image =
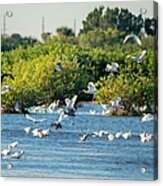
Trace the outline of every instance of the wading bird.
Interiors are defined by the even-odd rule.
[[[115,109],[124,109],[124,106],[120,105],[121,99],[121,97],[117,97],[112,101],[111,102],[112,108]]]

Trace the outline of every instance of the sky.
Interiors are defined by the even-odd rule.
[[[7,11],[12,11],[12,17],[6,16],[6,33],[10,35],[10,34],[15,33],[19,33],[23,36],[31,36],[39,39],[42,31],[42,17],[46,18],[44,22],[45,24],[45,32],[50,32],[55,34],[56,28],[63,26],[67,26],[74,29],[74,20],[76,20],[76,32],[77,34],[82,26],[82,21],[86,18],[87,14],[95,8],[101,5],[105,7],[115,8],[116,7],[123,8],[127,8],[137,16],[140,12],[141,7],[146,9],[146,17],[153,17],[153,1],[118,1],[120,2],[115,1],[111,2],[112,1],[105,1],[101,2],[77,2],[67,3],[69,2],[64,3],[28,4],[22,4],[4,5],[0,4],[0,17],[1,17],[0,21],[1,31],[3,28],[3,17]]]

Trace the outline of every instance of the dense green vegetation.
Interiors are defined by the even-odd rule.
[[[29,42],[29,44],[25,45],[20,42],[16,46],[4,49],[9,42],[2,42],[3,53],[2,54],[2,68],[3,72],[11,72],[15,78],[15,80],[13,80],[6,78],[3,84],[12,86],[12,90],[2,96],[2,106],[9,108],[14,107],[17,98],[21,99],[25,107],[35,105],[41,102],[45,103],[49,103],[56,99],[64,100],[64,98],[77,94],[83,89],[87,87],[87,83],[91,81],[95,83],[98,89],[95,100],[100,103],[110,103],[111,100],[118,96],[122,97],[122,101],[126,108],[128,110],[132,111],[132,105],[139,106],[147,105],[147,109],[150,113],[154,104],[154,94],[155,88],[154,84],[156,75],[154,63],[155,63],[154,49],[155,31],[150,32],[150,26],[154,24],[154,20],[146,19],[146,31],[149,37],[145,37],[141,30],[143,22],[139,25],[139,29],[135,29],[135,26],[138,20],[142,20],[141,16],[136,17],[126,10],[121,11],[117,9],[112,10],[108,8],[104,13],[104,8],[101,7],[91,12],[83,22],[83,27],[78,36],[75,36],[72,29],[61,27],[57,29],[57,35],[52,35],[49,33],[43,33],[42,36],[43,42]],[[123,40],[126,34],[133,32],[139,35],[142,41],[142,47],[138,47],[136,43],[130,42],[126,44],[123,44]],[[128,15],[128,19],[136,18],[133,27],[128,30],[122,25],[117,25],[117,19],[115,20],[117,13],[125,23],[127,18],[123,20],[123,16],[121,15],[124,11],[124,16]],[[113,62],[119,63],[120,71],[118,77],[111,73],[107,74],[105,71],[106,64],[110,64]],[[129,55],[135,56],[144,49],[148,50],[141,64],[137,63],[130,58],[125,57]],[[55,71],[55,66],[59,61],[63,67],[63,71],[59,72]],[[88,100],[90,96],[82,94],[79,97],[80,100]],[[101,26],[102,24],[106,26]]]

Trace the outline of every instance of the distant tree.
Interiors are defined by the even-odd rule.
[[[50,32],[45,32],[41,34],[41,37],[44,42],[48,40],[50,38],[51,34]]]
[[[103,27],[104,24],[103,19],[103,13],[104,7],[102,6],[98,7],[100,8],[95,8],[93,11],[88,14],[85,20],[83,20],[83,29],[80,30],[81,33],[85,32],[84,33],[88,31],[97,29],[98,28]]]
[[[126,32],[126,34],[129,33],[133,33],[138,34],[145,23],[145,29],[148,35],[155,35],[156,33],[156,21],[157,20],[148,18],[144,21],[141,14],[140,14],[137,16],[132,13],[127,9],[122,8],[120,9],[118,8],[110,9],[108,6],[104,12],[104,7],[99,6],[101,7],[98,8],[95,8],[93,11],[88,14],[85,20],[83,20],[83,27],[80,31],[79,35],[82,33],[86,33],[93,30],[99,29],[107,30],[108,28],[117,29],[120,31]]]
[[[23,37],[19,34],[17,33],[15,33],[10,36],[4,35],[6,36],[1,35],[1,50],[2,52],[7,51],[9,51],[15,49],[20,46],[24,47],[25,48],[31,46],[33,46],[37,41],[38,40],[30,37]]]
[[[75,36],[75,35],[74,31],[70,28],[66,27],[62,26],[64,27],[60,27],[56,29],[57,34],[60,36]]]

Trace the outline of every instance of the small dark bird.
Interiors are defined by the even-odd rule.
[[[2,73],[1,76],[1,84],[4,80],[4,78],[8,77],[13,80],[14,80],[14,78],[12,74],[10,73]]]
[[[25,115],[24,116],[27,114],[30,114],[28,110],[24,108],[22,103],[20,99],[17,99],[15,105],[14,109],[17,113],[21,113]]]
[[[51,127],[55,127],[56,130],[61,129],[62,129],[62,125],[61,124],[56,122],[57,123],[53,123],[52,122]]]
[[[86,131],[80,138],[79,144],[80,143],[82,143],[87,140],[87,139],[89,135],[88,131],[87,133]]]

